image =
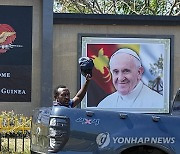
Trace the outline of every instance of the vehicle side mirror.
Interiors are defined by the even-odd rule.
[[[174,98],[172,106],[172,114],[175,115],[180,115],[180,89],[178,89]]]

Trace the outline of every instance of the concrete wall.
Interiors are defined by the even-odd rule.
[[[78,33],[101,34],[108,34],[131,35],[174,35],[174,54],[172,58],[174,58],[174,67],[172,71],[173,73],[173,78],[174,82],[172,86],[173,90],[169,93],[173,93],[173,95],[180,86],[180,79],[179,81],[180,72],[180,26],[155,26],[133,25],[130,26],[126,25],[96,25],[68,24],[54,24],[53,45],[53,87],[59,84],[64,84],[68,86],[71,92],[72,97],[76,94],[78,86],[78,79],[77,60],[78,53],[77,49],[78,41]]]
[[[0,102],[0,111],[9,111],[13,110],[17,113],[21,113],[27,115],[31,115],[33,110],[37,107],[42,106],[50,106],[52,102],[52,89],[59,84],[64,84],[68,86],[71,92],[71,96],[75,95],[79,86],[79,71],[77,70],[78,42],[78,33],[101,34],[137,35],[174,35],[174,54],[172,59],[174,64],[173,73],[173,83],[172,88],[173,95],[180,86],[180,82],[179,78],[180,74],[180,30],[180,24],[176,25],[178,26],[172,25],[161,26],[159,25],[155,26],[151,25],[147,26],[143,25],[133,25],[133,23],[124,25],[120,24],[122,25],[104,24],[109,21],[104,20],[103,24],[75,24],[77,19],[68,19],[73,20],[74,24],[71,21],[71,24],[52,24],[52,17],[51,6],[47,3],[51,2],[48,0],[0,0],[0,5],[10,5],[33,6],[32,50],[32,102]],[[44,10],[46,6],[47,10]],[[92,19],[88,19],[89,21]]]

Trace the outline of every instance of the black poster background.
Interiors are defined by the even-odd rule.
[[[21,45],[24,47],[19,48],[15,47],[8,50],[4,53],[0,53],[0,102],[31,102],[31,87],[32,65],[32,6],[2,6],[1,4],[0,9],[0,24],[7,24],[11,26],[14,30],[16,33],[16,38],[12,44],[15,45]],[[4,77],[5,73],[9,75],[9,77]]]

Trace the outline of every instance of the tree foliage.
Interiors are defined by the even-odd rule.
[[[159,15],[176,16],[180,15],[180,0],[54,0],[54,12],[57,13],[73,13],[94,14],[117,14],[128,15],[132,14],[139,15]]]

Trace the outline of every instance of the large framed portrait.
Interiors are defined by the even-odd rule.
[[[104,110],[110,110],[126,112],[147,113],[169,113],[171,98],[170,92],[172,83],[171,74],[172,76],[172,68],[171,56],[173,52],[172,50],[173,36],[168,36],[160,35],[156,36],[142,35],[129,36],[113,35],[99,35],[79,34],[79,57],[88,57],[93,60],[94,64],[92,79],[86,96],[81,104],[81,108],[92,108]],[[81,85],[85,82],[85,78],[81,75]]]

